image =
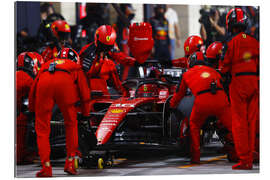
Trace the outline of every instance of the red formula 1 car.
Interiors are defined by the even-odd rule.
[[[180,134],[180,129],[179,131],[181,116],[174,118],[170,118],[166,108],[168,97],[174,93],[176,89],[179,77],[176,77],[176,80],[172,78],[172,72],[173,73],[181,77],[182,69],[173,69],[169,71],[163,68],[159,68],[155,65],[159,63],[152,61],[147,61],[147,66],[142,68],[144,73],[141,77],[127,80],[122,83],[125,89],[129,92],[129,96],[116,99],[104,96],[102,90],[92,90],[93,106],[94,112],[91,112],[91,117],[88,122],[97,139],[97,144],[93,149],[93,146],[88,144],[87,140],[83,140],[85,136],[84,132],[88,132],[81,129],[82,134],[79,135],[81,144],[80,149],[83,155],[84,162],[87,166],[90,164],[94,164],[98,161],[100,167],[101,158],[105,159],[105,161],[110,160],[110,155],[101,156],[101,155],[94,156],[93,153],[99,152],[106,153],[119,150],[129,150],[151,148],[157,149],[162,148],[181,148],[179,140]],[[157,69],[159,71],[159,75],[153,75]]]

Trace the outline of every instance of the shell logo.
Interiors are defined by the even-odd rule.
[[[106,41],[110,41],[110,36],[106,36]]]
[[[113,109],[112,108],[111,113],[116,114],[117,113],[121,113],[125,111],[121,109]]]
[[[67,30],[71,29],[70,28],[68,24],[65,24],[65,29]]]
[[[207,72],[203,72],[201,75],[202,78],[206,78],[210,77],[210,74]]]
[[[249,61],[251,59],[252,55],[250,52],[245,52],[243,55],[244,62],[245,61]]]
[[[99,65],[98,61],[95,65],[97,67]]]
[[[220,50],[219,49],[218,54],[222,54],[222,50]]]
[[[245,40],[246,36],[247,38],[246,34],[242,34],[242,36]]]
[[[189,51],[189,46],[188,46],[185,48],[188,53]]]

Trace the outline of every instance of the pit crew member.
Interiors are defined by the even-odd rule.
[[[50,161],[50,145],[49,141],[50,129],[50,122],[52,110],[54,105],[57,104],[63,114],[66,134],[66,144],[67,158],[65,164],[64,171],[72,175],[77,174],[74,164],[75,160],[74,158],[78,150],[78,140],[77,117],[77,109],[75,105],[80,99],[82,116],[89,116],[89,104],[90,100],[89,89],[85,75],[81,68],[79,56],[73,49],[67,48],[63,48],[60,52],[58,58],[54,58],[43,65],[31,89],[29,97],[29,108],[31,112],[35,112],[35,127],[37,135],[37,141],[39,154],[43,169],[36,174],[37,177],[52,177],[52,167]]]
[[[44,63],[42,56],[35,52],[22,52],[18,57],[18,64],[16,74],[16,91],[17,113],[16,125],[17,126],[16,133],[16,139],[17,141],[16,146],[16,150],[17,164],[27,163],[31,163],[33,159],[34,155],[34,152],[30,152],[27,150],[26,143],[26,139],[27,123],[28,117],[24,113],[26,107],[23,105],[23,101],[28,98],[29,92],[34,81],[35,76],[37,75],[38,71],[43,63]]]
[[[228,72],[232,75],[231,83],[229,87],[229,91],[231,103],[232,121],[233,136],[237,154],[240,160],[238,164],[232,166],[232,169],[253,169],[253,153],[255,150],[255,143],[256,125],[258,128],[259,120],[259,72],[259,44],[256,39],[245,33],[246,28],[247,26],[248,18],[245,12],[239,8],[233,8],[227,13],[226,20],[226,26],[227,30],[230,34],[230,36],[224,44],[223,53],[221,60],[220,69],[222,73]]]
[[[121,64],[125,66],[133,66],[136,60],[134,58],[130,57],[119,51],[115,43],[116,39],[116,32],[111,26],[107,25],[102,25],[96,30],[95,37],[95,42],[89,44],[83,47],[80,52],[81,63],[84,71],[86,72],[89,81],[90,87],[95,87],[99,86],[103,93],[108,94],[107,89],[107,84],[109,85],[113,84],[115,89],[121,94],[125,94],[125,90],[122,86],[117,71],[115,62],[110,59],[112,59]]]
[[[210,67],[205,65],[205,61],[204,56],[202,52],[196,52],[190,56],[188,62],[188,71],[183,74],[177,90],[174,94],[170,102],[170,106],[175,109],[181,100],[185,95],[188,87],[190,89],[195,98],[190,118],[190,132],[191,142],[190,146],[191,154],[191,163],[200,163],[200,129],[204,123],[208,116],[216,116],[219,120],[227,129],[231,129],[230,121],[227,120],[231,118],[229,111],[230,111],[229,104],[226,94],[223,89],[220,81],[221,77],[219,73],[214,69]]]

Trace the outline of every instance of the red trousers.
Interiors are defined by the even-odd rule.
[[[232,118],[232,129],[235,146],[237,154],[240,160],[244,163],[253,163],[253,151],[255,151],[255,147],[256,131],[258,131],[259,117],[259,97],[258,84],[258,80],[257,76],[238,76],[233,78],[230,87],[230,91]]]
[[[17,162],[19,163],[23,161],[24,157],[26,154],[27,153],[26,149],[26,140],[27,122],[27,116],[22,113],[21,112],[17,118],[17,122],[16,123],[17,127],[16,136],[17,143],[16,148]]]
[[[218,92],[214,95],[210,93],[206,93],[196,96],[195,99],[190,118],[190,128],[191,146],[190,146],[192,158],[191,161],[195,162],[199,162],[200,160],[200,130],[203,125],[208,117],[211,116],[216,116],[222,125],[231,132],[231,125],[232,127],[231,120],[231,116],[230,107],[228,101],[224,92],[222,91],[216,91]]]
[[[36,116],[36,120],[35,127],[37,135],[37,142],[40,158],[42,163],[50,161],[50,145],[49,141],[50,131],[50,123],[53,106],[55,105],[55,103],[59,106],[60,110],[63,114],[65,127],[66,137],[66,144],[67,156],[74,156],[76,153],[78,148],[77,115],[77,111],[75,107],[75,103],[78,99],[78,93],[76,87],[76,85],[69,74],[65,72],[56,72],[53,74],[46,72],[40,76],[36,89],[36,99],[35,104]]]

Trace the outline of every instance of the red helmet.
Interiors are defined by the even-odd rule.
[[[70,31],[71,33],[70,27],[67,23],[66,21],[62,20],[58,20],[54,21],[51,25],[51,29],[54,35],[55,36],[60,40],[68,40],[70,36]]]
[[[232,28],[235,27],[241,27],[245,29],[247,27],[248,23],[248,18],[245,12],[246,11],[244,11],[240,8],[234,8],[232,9],[227,13],[226,18],[226,27],[228,31],[228,32],[232,32]]]
[[[95,37],[95,45],[99,48],[101,48],[101,50],[105,50],[106,51],[112,49],[114,45],[117,37],[116,32],[112,26],[108,25],[102,25],[96,30]]]
[[[58,57],[58,58],[67,59],[71,60],[76,63],[79,64],[80,64],[80,60],[79,56],[77,52],[71,48],[62,48],[60,52],[59,50]]]
[[[158,95],[158,88],[156,84],[144,84],[140,86],[137,92],[137,96],[140,97],[153,97]]]
[[[221,57],[223,44],[220,42],[216,41],[209,45],[206,51],[206,55],[207,59],[219,60],[220,58]]]
[[[41,67],[42,64],[44,64],[44,61],[41,55],[35,52],[24,52],[20,54],[19,53],[18,60],[18,67],[23,67],[31,71],[36,75]]]
[[[191,55],[193,53],[200,50],[201,46],[203,45],[203,41],[201,37],[195,35],[191,35],[193,36],[188,37],[185,42],[184,45],[185,56],[187,57]]]
[[[205,65],[205,59],[206,59],[203,53],[201,52],[195,52],[189,56],[188,61],[188,68],[192,68],[194,65],[198,63],[198,61],[202,62],[199,64],[204,65]]]

